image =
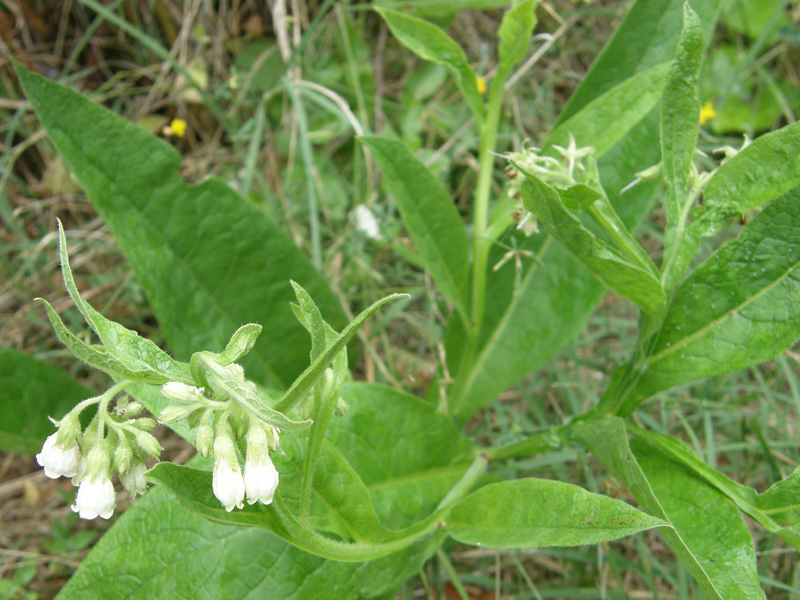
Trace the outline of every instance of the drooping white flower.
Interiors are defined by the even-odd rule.
[[[258,501],[266,505],[271,503],[279,482],[279,475],[269,456],[270,440],[265,425],[255,420],[252,420],[247,434],[247,455],[244,472],[244,482],[247,500],[248,504],[253,504]],[[270,433],[278,434],[271,425],[266,425],[270,429]]]
[[[248,504],[253,504],[258,501],[266,505],[271,503],[279,483],[279,475],[267,452],[264,452],[259,458],[259,460],[251,460],[249,457],[245,464],[244,475],[244,482]]]
[[[76,442],[71,448],[66,448],[57,443],[57,432],[48,437],[43,446],[41,453],[36,455],[36,459],[39,465],[44,467],[45,475],[50,478],[55,479],[61,476],[72,477],[76,475],[81,457],[80,450]]]
[[[113,485],[107,473],[103,472],[96,477],[83,479],[80,484],[75,503],[72,507],[73,512],[78,512],[80,517],[84,519],[93,519],[99,516],[104,519],[110,518],[115,508],[115,501],[116,497]]]
[[[143,462],[137,462],[130,467],[126,472],[120,474],[120,480],[127,493],[134,499],[137,494],[142,495],[146,490],[146,482],[144,475],[147,469]]]
[[[215,440],[214,444],[215,464],[213,472],[212,488],[215,496],[223,505],[228,512],[232,511],[234,507],[243,508],[245,489],[244,480],[235,453],[232,441],[227,434],[219,434]]]

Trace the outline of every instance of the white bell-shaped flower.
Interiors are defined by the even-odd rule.
[[[115,508],[116,497],[113,485],[107,473],[103,472],[93,478],[89,476],[80,482],[75,504],[72,508],[73,512],[78,512],[80,517],[84,519],[93,519],[99,516],[104,519],[110,518]]]
[[[213,472],[212,486],[214,494],[229,513],[234,507],[243,508],[245,489],[243,477],[235,453],[232,441],[227,434],[221,434],[216,437],[214,444],[215,464]]]
[[[274,441],[276,440],[277,432],[271,425],[264,424],[255,419],[251,419],[250,426],[247,433],[247,454],[244,472],[244,480],[247,500],[248,504],[254,504],[257,500],[266,505],[271,503],[279,482],[279,475],[269,456],[270,441],[271,433]]]
[[[143,462],[136,462],[125,472],[120,474],[120,480],[124,488],[131,498],[135,498],[138,493],[140,495],[145,493],[147,483],[144,476],[147,469]]]
[[[43,446],[41,453],[36,455],[36,459],[39,465],[43,467],[47,477],[55,479],[61,476],[72,477],[76,475],[81,457],[80,449],[76,442],[71,448],[65,448],[57,443],[57,438],[58,434],[55,433],[48,437]]]
[[[248,455],[244,471],[244,482],[247,500],[248,504],[253,504],[258,501],[266,505],[271,503],[279,483],[279,475],[266,450],[265,451],[255,458],[252,458]]]

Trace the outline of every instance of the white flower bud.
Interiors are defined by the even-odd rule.
[[[165,424],[169,424],[183,419],[189,416],[193,412],[201,407],[196,404],[190,405],[171,405],[162,410],[158,417],[159,421]]]
[[[235,450],[231,439],[226,433],[217,434],[214,444],[215,462],[212,484],[214,494],[229,513],[234,507],[243,508],[245,489],[243,477],[235,454]]]
[[[55,479],[61,476],[72,477],[77,474],[79,462],[81,458],[80,450],[76,442],[71,447],[66,447],[57,443],[57,432],[48,437],[43,446],[41,453],[36,455],[36,459],[39,465],[44,467],[45,475],[50,478]]]
[[[136,442],[145,453],[157,458],[161,453],[162,447],[154,436],[144,431],[139,431],[135,433]]]
[[[208,457],[214,444],[214,434],[212,425],[213,411],[208,410],[204,415],[202,420],[198,428],[196,436],[195,444],[199,454],[204,457]]]
[[[72,508],[73,512],[78,512],[82,519],[93,519],[99,516],[104,519],[110,518],[115,508],[115,494],[113,485],[106,472],[102,472],[97,477],[84,479],[80,484],[75,504]]]
[[[359,203],[350,214],[350,218],[354,223],[357,230],[363,232],[365,236],[370,239],[377,240],[381,240],[380,228],[377,220],[373,212],[365,205]]]
[[[131,498],[135,498],[138,493],[140,495],[145,493],[147,483],[144,476],[147,469],[143,462],[137,462],[130,467],[126,472],[120,472],[120,480],[124,488]]]
[[[204,390],[196,387],[187,385],[180,382],[168,382],[162,386],[162,394],[169,399],[178,402],[196,401],[198,396],[202,396]]]

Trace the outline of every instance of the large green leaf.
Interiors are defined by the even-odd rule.
[[[668,526],[667,522],[639,511],[624,502],[587,491],[577,486],[557,481],[529,478],[484,486],[464,499],[452,509],[446,521],[446,531],[454,538],[464,543],[493,548],[520,548],[554,546],[576,546],[618,539],[653,527]]]
[[[758,577],[755,567],[752,540],[745,524],[732,502],[681,465],[638,446],[636,456],[631,450],[624,421],[617,417],[604,420],[592,420],[573,427],[570,433],[574,438],[585,444],[598,460],[629,489],[641,506],[649,513],[672,524],[675,529],[661,528],[660,533],[709,597],[714,600],[741,600],[764,597],[758,586]],[[636,459],[641,456],[643,465]]]
[[[453,303],[463,316],[467,316],[466,299],[468,274],[469,246],[463,222],[452,200],[429,170],[400,141],[374,136],[358,138],[371,152],[382,171],[384,184],[393,197],[406,227],[423,262],[442,291]]]
[[[442,535],[431,537],[397,554],[370,562],[346,563],[327,560],[302,552],[264,530],[252,528],[235,528],[211,523],[183,509],[162,490],[155,489],[149,492],[124,514],[109,532],[102,538],[58,596],[59,600],[143,600],[190,597],[194,600],[242,600],[255,597],[271,600],[305,600],[309,598],[333,598],[347,600],[374,596],[395,589],[406,579],[418,571],[441,542]]]
[[[582,329],[605,288],[564,249],[537,235],[519,242],[518,246],[535,252],[540,262],[528,261],[518,283],[511,267],[502,269],[488,276],[486,309],[475,358],[451,394],[451,409],[460,419],[467,419],[498,394],[553,356],[569,340]],[[559,124],[574,115],[595,98],[636,74],[671,60],[681,31],[682,1],[657,2],[638,0],[606,49],[575,93],[560,119]],[[629,230],[634,230],[650,211],[657,189],[655,184],[641,184],[622,195],[618,192],[633,181],[636,173],[660,161],[658,112],[654,109],[604,153],[598,160],[601,180],[615,209]],[[467,339],[461,325],[454,319],[447,333],[447,358],[451,374],[459,372]],[[690,3],[700,17],[707,40],[713,28],[720,0],[696,0]],[[581,138],[581,145],[593,145],[593,138]],[[602,129],[595,128],[597,137],[603,135]],[[614,123],[614,115],[610,113],[605,117]],[[502,252],[494,255],[495,262],[502,256]]]
[[[683,466],[673,461],[665,454],[635,438],[631,443],[631,448],[661,505],[675,528],[690,545],[693,553],[709,575],[721,597],[727,600],[754,600],[766,597],[760,586],[752,537],[738,509],[731,500]]]
[[[46,438],[56,431],[46,417],[60,419],[79,402],[89,397],[91,392],[65,373],[49,364],[12,349],[0,349],[0,449],[7,452],[33,454],[39,451]]]
[[[423,59],[447,66],[478,122],[483,120],[484,110],[483,101],[477,87],[477,78],[467,59],[463,49],[446,33],[436,26],[422,19],[384,8],[376,8],[377,12],[383,17],[392,33],[403,45]]]
[[[167,339],[177,358],[185,360],[196,350],[222,350],[234,330],[244,323],[259,322],[266,330],[243,363],[251,379],[285,387],[308,365],[306,334],[293,317],[289,304],[294,295],[288,280],[295,279],[314,297],[326,317],[337,327],[345,323],[342,309],[327,285],[287,235],[258,208],[240,197],[222,181],[212,177],[197,185],[187,185],[180,176],[180,155],[172,146],[69,89],[18,67],[17,72],[24,90],[51,139],[114,234],[145,291]]]
[[[661,332],[648,360],[646,369],[624,403],[620,415],[628,414],[643,400],[655,393],[680,383],[733,371],[770,359],[791,346],[800,336],[800,214],[800,188],[796,188],[765,208],[754,221],[744,228],[739,237],[723,246],[693,272],[676,291]]]

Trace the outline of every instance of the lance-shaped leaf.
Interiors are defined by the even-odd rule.
[[[647,367],[625,402],[619,414],[627,415],[652,394],[680,383],[733,371],[771,359],[791,346],[800,336],[800,221],[800,188],[796,188],[765,208],[742,232],[738,238],[724,245],[696,269],[678,288],[670,305],[662,330],[647,362]]]
[[[308,289],[336,327],[346,322],[339,302],[305,256],[262,209],[242,198],[219,178],[210,177],[197,185],[188,185],[180,175],[181,155],[174,147],[79,94],[17,66],[18,76],[25,92],[52,141],[117,239],[145,292],[174,355],[186,361],[197,349],[221,350],[241,323],[261,323],[270,334],[262,336],[242,363],[254,381],[284,388],[308,365],[305,333],[293,318],[289,303],[294,297],[288,280],[294,279]]]
[[[359,314],[354,320],[350,322],[326,349],[295,381],[276,406],[277,411],[284,412],[292,408],[318,380],[329,365],[369,317],[373,315],[380,307],[391,301],[409,295],[397,293],[389,295],[377,301]]]
[[[477,78],[467,59],[463,49],[446,33],[436,26],[422,19],[384,8],[376,8],[377,12],[383,17],[395,38],[420,58],[446,66],[453,76],[467,103],[478,122],[483,121],[484,111],[483,101],[477,86]]]
[[[469,245],[462,220],[451,198],[423,163],[414,156],[402,142],[375,136],[358,138],[371,152],[382,171],[384,184],[393,197],[421,259],[442,291],[452,302],[462,315],[466,316],[466,300],[468,275]]]
[[[790,499],[789,495],[798,490],[800,478],[794,475],[777,484],[761,495],[757,494],[756,490],[738,483],[706,464],[682,441],[674,437],[654,433],[629,424],[627,428],[637,439],[650,445],[687,469],[726,496],[742,511],[769,531],[778,535],[796,548],[800,548],[800,536],[796,527],[782,527],[783,524],[793,526],[798,524],[796,513],[797,501],[795,496]]]
[[[58,224],[59,232],[60,256],[63,276],[68,293],[87,323],[103,342],[103,349],[106,354],[113,358],[127,370],[140,375],[134,381],[146,380],[151,383],[163,383],[169,381],[177,381],[189,384],[193,383],[186,364],[174,360],[151,341],[115,322],[108,319],[95,310],[89,303],[83,300],[75,284],[69,261],[66,238],[60,220]],[[48,314],[53,322],[53,311],[47,302]]]
[[[140,364],[138,370],[131,368],[113,355],[102,345],[87,344],[68,330],[66,326],[53,308],[46,300],[38,299],[44,304],[50,321],[59,340],[79,359],[94,368],[104,372],[115,378],[156,385],[172,381],[181,381],[185,383],[194,383],[188,372],[188,364],[180,373],[159,371]]]
[[[665,247],[662,268],[665,289],[672,290],[689,265],[697,250],[697,236],[691,235],[686,242],[687,220],[696,196],[692,193],[693,161],[699,128],[700,105],[696,91],[698,75],[704,47],[702,26],[697,16],[687,2],[684,6],[684,27],[678,46],[677,55],[668,74],[661,105],[661,126],[662,176],[666,189],[664,202],[666,211]]]
[[[571,436],[585,444],[598,460],[631,491],[641,506],[649,513],[672,524],[674,529],[664,527],[658,530],[708,596],[714,600],[740,600],[765,597],[759,587],[752,542],[748,530],[736,508],[730,500],[677,463],[662,459],[638,448],[636,456],[631,450],[624,421],[617,417],[604,420],[594,420],[572,427]],[[645,460],[642,465],[637,458]]]
[[[524,206],[535,214],[550,234],[558,240],[594,275],[611,289],[634,302],[647,313],[657,313],[663,308],[665,296],[660,283],[651,273],[629,262],[625,257],[585,228],[577,218],[568,211],[561,201],[558,192],[531,174],[516,166],[520,171],[524,172],[528,180],[523,184],[522,193]]]
[[[655,527],[670,526],[666,522],[642,512],[619,500],[592,493],[577,486],[557,481],[529,478],[484,486],[464,499],[452,509],[446,520],[446,531],[460,542],[492,548],[523,548],[553,546],[575,546],[613,540]]]

